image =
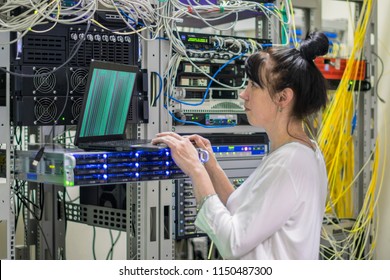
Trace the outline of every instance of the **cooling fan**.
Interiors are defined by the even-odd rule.
[[[73,69],[75,68],[70,68],[71,77],[70,78],[70,88],[71,86],[70,93],[72,95],[83,95],[85,91],[87,81],[88,77],[88,70],[85,68],[79,68]]]
[[[40,93],[44,94],[48,94],[51,93],[56,94],[55,88],[57,83],[55,74],[48,68],[44,67],[35,69],[37,68],[33,68],[35,76],[34,75],[33,82],[33,94]]]
[[[52,98],[46,97],[42,97],[44,98],[34,98],[35,103],[34,106],[34,116],[35,118],[34,123],[37,124],[52,124],[56,121],[57,113],[58,110],[56,102],[57,98],[56,97]]]
[[[83,98],[81,97],[71,97],[71,124],[76,124],[79,118],[79,114],[80,116],[83,100]]]

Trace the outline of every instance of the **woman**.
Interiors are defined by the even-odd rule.
[[[303,119],[325,107],[327,101],[325,80],[313,61],[314,57],[327,54],[329,43],[324,33],[312,33],[301,44],[300,49],[271,48],[252,55],[246,60],[246,72],[249,78],[248,87],[239,95],[245,102],[245,110],[250,124],[256,127],[264,128],[270,139],[270,152],[256,169],[236,191],[216,160],[209,141],[197,135],[183,137],[173,133],[159,133],[154,143],[163,142],[169,146],[176,164],[191,178],[198,203],[200,207],[196,221],[196,225],[210,236],[216,245],[222,257],[226,259],[319,259],[320,233],[326,200],[327,178],[323,157],[316,143],[308,137],[303,128]],[[211,156],[209,161],[203,165],[198,159],[198,154],[193,144],[198,147],[207,150]]]

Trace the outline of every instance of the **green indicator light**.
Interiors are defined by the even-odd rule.
[[[70,182],[70,186],[74,186],[74,183],[72,182]]]
[[[228,149],[230,150],[234,150],[235,147],[233,146],[229,146]]]
[[[189,37],[187,41],[193,43],[208,43],[208,38],[191,37]]]
[[[66,186],[69,186],[70,182],[68,181],[65,182]]]
[[[62,117],[63,122],[65,119],[65,117]]]

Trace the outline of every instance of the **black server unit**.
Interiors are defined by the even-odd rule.
[[[19,75],[11,75],[10,87],[11,91],[11,120],[14,125],[33,126],[40,125],[70,125],[77,124],[89,70],[90,60],[110,61],[125,64],[137,65],[139,58],[139,46],[137,34],[127,35],[117,35],[111,32],[92,25],[88,28],[88,24],[72,25],[57,24],[53,29],[51,24],[34,26],[36,30],[50,30],[43,33],[29,32],[11,47],[10,69]],[[143,99],[139,96],[146,95],[146,90],[143,86],[141,80],[139,88],[141,95],[133,96],[132,113],[129,117],[129,121],[135,123],[140,121],[138,109],[144,105],[136,103]],[[114,30],[126,31],[123,21],[104,21],[104,25]],[[99,22],[103,22],[105,18],[109,18],[105,12],[97,12],[95,17],[99,17]],[[17,33],[10,35],[15,38]]]

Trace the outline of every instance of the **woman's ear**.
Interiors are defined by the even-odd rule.
[[[276,101],[277,105],[281,108],[285,108],[291,105],[294,97],[294,93],[292,89],[290,88],[286,88],[276,94]]]

